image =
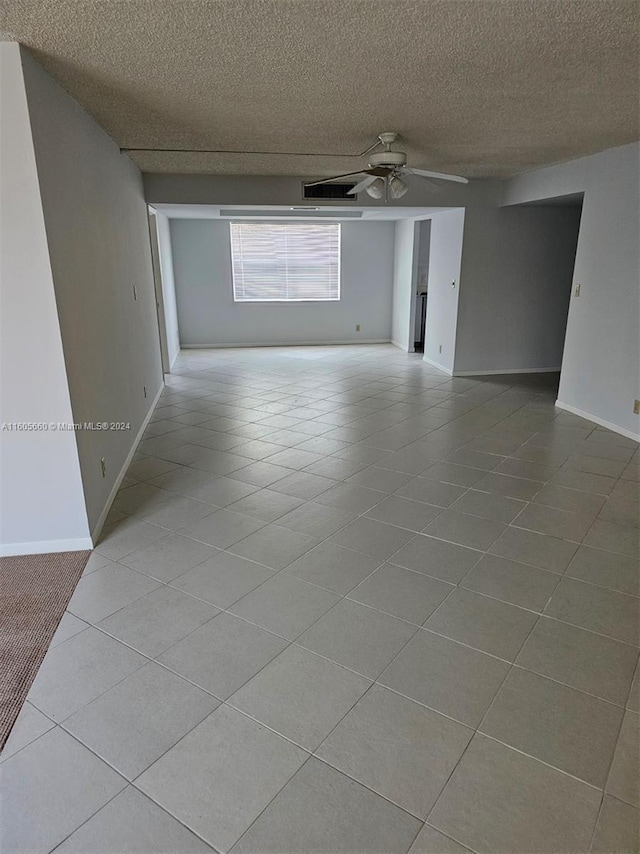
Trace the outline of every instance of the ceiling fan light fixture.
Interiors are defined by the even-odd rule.
[[[370,185],[365,188],[365,192],[371,197],[375,199],[380,199],[383,197],[385,189],[385,182],[382,178],[378,177]]]
[[[393,176],[389,181],[389,191],[392,199],[399,199],[403,197],[408,190],[408,186],[402,179],[397,176]]]

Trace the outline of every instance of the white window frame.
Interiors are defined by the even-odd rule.
[[[341,264],[342,260],[341,253],[341,223],[337,222],[314,222],[304,223],[304,225],[325,227],[330,226],[337,230],[337,296],[324,297],[270,298],[247,298],[239,297],[236,290],[236,254],[234,250],[234,226],[242,227],[247,225],[258,226],[278,227],[285,228],[294,224],[297,226],[303,224],[299,222],[257,222],[248,223],[240,221],[231,221],[229,225],[229,241],[231,257],[232,283],[232,297],[234,303],[242,304],[259,303],[278,304],[339,302],[341,298]]]

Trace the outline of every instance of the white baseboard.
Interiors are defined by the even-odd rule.
[[[303,340],[299,341],[266,342],[244,342],[213,344],[182,344],[180,349],[187,350],[192,349],[209,350],[213,349],[270,347],[305,346],[329,346],[348,345],[392,343],[389,338],[374,339],[360,339],[338,340],[314,341]]]
[[[593,422],[612,431],[640,443],[640,433],[635,433],[624,428],[616,424],[601,418],[593,414],[558,400],[555,401],[555,406],[563,410],[580,417]]]
[[[423,361],[424,361],[446,374],[448,376],[454,376],[453,372],[442,365],[431,359],[423,355]]]
[[[497,370],[461,371],[454,371],[452,375],[458,377],[471,376],[487,376],[498,375],[521,374],[546,373],[559,373],[562,367],[535,368],[521,368],[513,369],[513,368]]]
[[[23,543],[13,543],[0,545],[0,556],[2,557],[35,554],[33,555],[57,552],[93,550],[93,541],[88,537],[83,538],[78,538],[61,540],[35,541]]]
[[[96,524],[91,533],[92,544],[88,547],[92,549],[97,542],[100,535],[106,519],[116,495],[125,476],[128,468],[151,418],[164,387],[164,381],[163,381],[146,415],[134,440],[127,456],[110,492],[104,507]]]

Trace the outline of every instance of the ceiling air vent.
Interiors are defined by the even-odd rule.
[[[334,183],[311,186],[303,185],[303,199],[341,199],[351,201],[356,201],[356,196],[347,194],[355,185],[354,181],[349,183]]]

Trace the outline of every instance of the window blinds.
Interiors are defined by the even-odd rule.
[[[234,301],[327,301],[340,299],[340,223],[287,222],[283,223],[249,222],[232,222],[230,226]]]

